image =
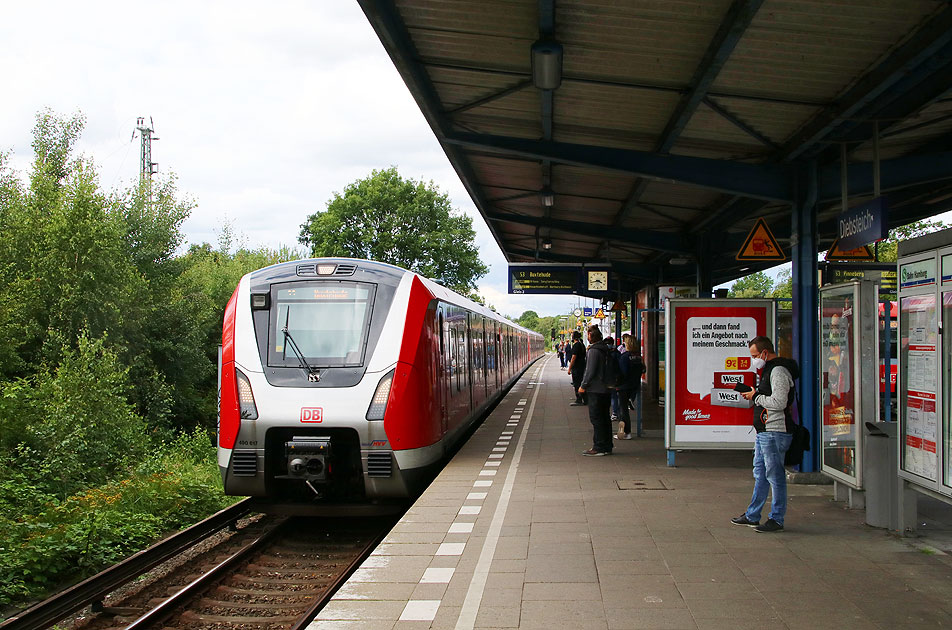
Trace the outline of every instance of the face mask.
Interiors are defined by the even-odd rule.
[[[760,357],[756,357],[751,359],[751,365],[754,369],[759,371],[765,367],[766,361]]]

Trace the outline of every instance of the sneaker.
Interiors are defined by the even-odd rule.
[[[734,524],[739,525],[743,525],[753,527],[759,527],[759,521],[752,521],[747,518],[745,513],[736,518],[732,518],[731,521]]]
[[[585,403],[576,401],[571,403],[570,402],[570,406],[586,406]]]
[[[614,436],[614,439],[625,440],[631,440],[632,438],[631,434],[629,433],[619,433]]]
[[[771,533],[781,531],[784,529],[783,525],[772,519],[768,519],[763,525],[759,525],[755,527],[755,531],[759,533]]]
[[[600,456],[605,456],[611,453],[603,451],[598,451],[594,449],[589,449],[582,452],[582,455],[595,457]]]

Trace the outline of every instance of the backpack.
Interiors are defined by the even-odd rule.
[[[628,376],[628,381],[629,389],[635,390],[640,388],[642,376],[646,373],[646,367],[640,355],[630,356],[630,368]]]
[[[606,348],[603,361],[603,380],[606,387],[610,389],[617,389],[624,385],[625,379],[620,367],[620,352],[615,348]]]
[[[810,431],[800,423],[791,423],[787,427],[792,435],[791,444],[785,454],[784,461],[784,466],[797,466],[802,465],[804,452],[810,450]],[[799,399],[795,392],[794,398],[794,402],[799,412]],[[791,408],[791,416],[794,414]]]
[[[784,466],[794,466],[801,465],[803,461],[804,452],[810,450],[810,431],[800,424],[793,425],[791,445],[785,454],[784,461]]]

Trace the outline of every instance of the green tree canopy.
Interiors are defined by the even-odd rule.
[[[773,281],[766,272],[759,271],[739,279],[734,282],[729,291],[728,296],[734,298],[747,298],[766,297],[771,291],[773,287]]]
[[[878,249],[879,260],[885,262],[896,262],[898,258],[898,242],[921,236],[949,227],[941,221],[930,219],[923,219],[925,220],[916,221],[890,230],[887,238],[880,242]]]
[[[536,331],[539,324],[540,318],[536,312],[531,310],[527,310],[520,315],[516,322],[525,327]]]
[[[396,265],[421,274],[465,295],[475,292],[477,279],[489,271],[481,261],[474,243],[475,234],[471,218],[452,208],[449,197],[431,182],[427,184],[402,178],[395,167],[384,170],[374,170],[369,177],[358,180],[345,187],[343,195],[335,193],[324,211],[310,215],[301,228],[299,242],[311,248],[311,255],[316,257],[335,256],[362,258]]]

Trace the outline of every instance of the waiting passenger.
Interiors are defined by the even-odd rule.
[[[603,342],[600,329],[596,326],[589,326],[588,331],[589,346],[585,372],[578,390],[580,394],[587,395],[590,421],[593,427],[593,447],[581,453],[586,456],[599,456],[610,455],[613,447],[610,414],[610,391],[606,384],[604,371],[607,361],[614,361],[611,351],[614,347]]]

